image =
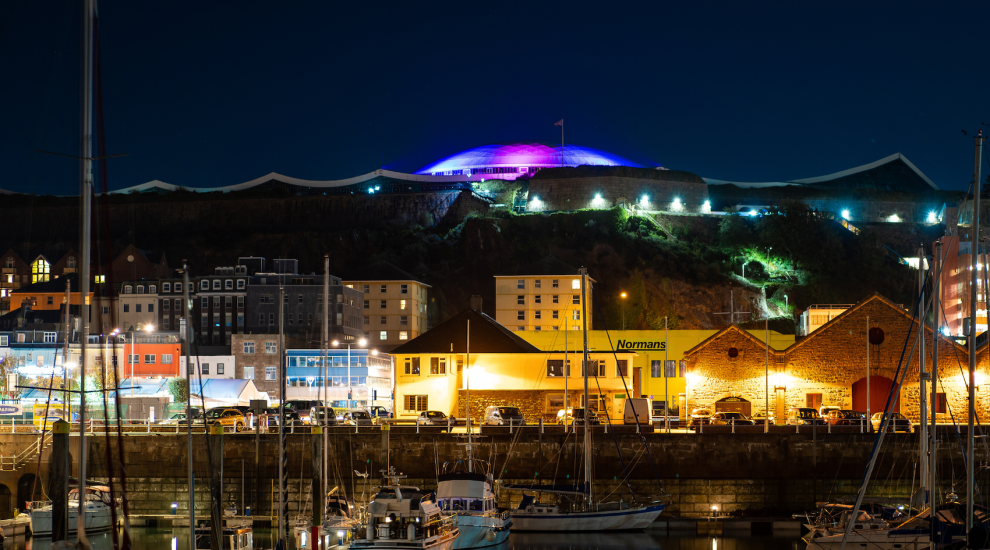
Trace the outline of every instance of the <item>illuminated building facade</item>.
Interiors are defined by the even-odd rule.
[[[471,176],[471,180],[490,179],[513,180],[519,177],[528,176],[547,168],[573,167],[585,165],[596,166],[618,166],[641,167],[641,165],[629,160],[607,152],[583,146],[565,144],[562,150],[560,145],[549,145],[538,143],[513,143],[488,145],[472,148],[444,158],[421,169],[415,174],[438,176]]]
[[[964,320],[970,317],[971,308],[972,266],[972,243],[966,240],[960,241],[959,236],[947,236],[940,239],[942,244],[941,293],[941,301],[939,314],[943,332],[950,336],[962,337]],[[980,290],[977,294],[976,329],[977,335],[988,330],[987,311],[987,268],[988,254],[985,249],[980,251],[977,267],[978,272],[977,286]]]

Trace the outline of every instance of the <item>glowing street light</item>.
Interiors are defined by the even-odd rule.
[[[677,211],[679,211],[683,209],[683,205],[678,197],[677,198],[676,196],[672,202],[672,210]]]
[[[844,219],[848,220],[850,216],[850,211],[847,209],[843,209],[841,212],[841,217]]]
[[[711,211],[711,205],[710,200],[705,200],[702,207],[702,212],[705,213],[710,213]]]
[[[596,207],[600,207],[600,206],[604,205],[604,200],[601,195],[600,193],[596,193],[592,201],[592,205]]]
[[[937,217],[935,212],[933,211],[932,211],[928,213],[927,219],[927,223],[933,224],[937,223]]]
[[[624,332],[625,328],[625,306],[626,302],[627,294],[626,292],[621,292],[620,296],[622,300],[622,329]]]

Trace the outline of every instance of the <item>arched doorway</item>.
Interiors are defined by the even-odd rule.
[[[751,403],[747,400],[740,397],[726,397],[714,403],[715,412],[741,412],[747,416],[751,416]]]
[[[891,389],[894,385],[894,381],[888,378],[882,376],[872,375],[870,378],[870,399],[869,410],[871,414],[883,411],[886,404]],[[864,377],[854,383],[852,387],[852,401],[853,409],[858,411],[867,412],[866,386],[868,381]],[[898,399],[893,408],[894,412],[900,412],[900,399]]]
[[[0,484],[0,519],[8,519],[13,518],[13,511],[14,507],[13,496],[9,488],[4,484]]]
[[[30,501],[43,499],[43,490],[40,481],[36,484],[34,474],[24,474],[19,479],[17,485],[17,496],[16,505],[19,510],[24,511],[26,508],[26,502]],[[34,495],[32,498],[32,488],[34,488]]]

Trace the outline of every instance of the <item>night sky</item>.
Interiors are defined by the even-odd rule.
[[[230,185],[276,172],[295,177],[324,180],[356,176],[380,167],[409,172],[459,150],[488,143],[523,141],[560,142],[557,120],[565,119],[566,141],[607,150],[634,160],[722,179],[761,181],[814,177],[857,166],[900,151],[944,189],[965,189],[972,176],[973,140],[961,134],[990,122],[990,64],[985,53],[989,3],[897,3],[517,2],[101,2],[99,7],[107,150],[131,155],[110,161],[110,189],[156,180],[193,187]],[[79,115],[79,2],[5,1],[0,18],[1,188],[34,193],[75,194],[79,169],[73,160],[33,152],[36,148],[78,155]]]

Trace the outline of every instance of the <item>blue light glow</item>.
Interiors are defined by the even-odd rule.
[[[847,220],[849,219],[850,213],[848,209],[843,209],[841,212],[841,217]]]
[[[933,224],[937,222],[937,218],[936,213],[933,211],[928,213],[927,220],[928,223],[932,223]]]
[[[503,179],[512,180],[535,172],[540,169],[559,167],[574,167],[584,165],[643,167],[639,164],[611,153],[591,148],[570,144],[564,145],[563,156],[559,145],[554,146],[537,143],[515,143],[487,145],[466,150],[442,159],[419,170],[415,174],[440,175],[462,175],[466,176],[485,175],[490,179]]]

